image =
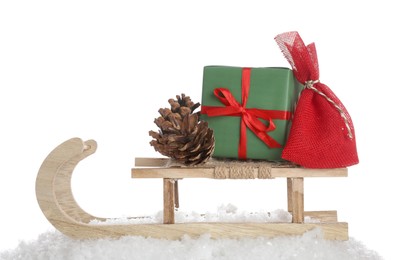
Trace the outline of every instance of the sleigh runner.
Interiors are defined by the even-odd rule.
[[[95,220],[103,222],[107,219],[93,216],[83,210],[75,200],[71,190],[71,179],[74,168],[82,160],[96,151],[97,145],[93,139],[85,142],[78,138],[73,138],[61,144],[52,151],[47,157],[40,168],[36,182],[36,194],[39,205],[45,216],[56,229],[68,236],[79,239],[129,236],[140,236],[169,239],[179,239],[184,235],[195,237],[208,233],[213,238],[264,237],[272,237],[284,235],[300,235],[315,228],[320,228],[326,239],[348,240],[348,224],[344,222],[337,222],[337,211],[320,211],[304,212],[304,179],[311,177],[347,177],[347,168],[329,169],[305,169],[292,164],[278,163],[260,163],[248,164],[244,162],[206,164],[202,166],[188,167],[166,166],[166,159],[144,158],[137,158],[132,173],[132,178],[158,178],[163,179],[163,186],[164,218],[162,224],[126,224],[122,225],[90,224]],[[292,214],[292,223],[195,223],[175,223],[174,209],[179,206],[178,189],[178,180],[185,178],[238,179],[256,179],[287,178],[288,211]],[[319,223],[305,223],[304,216],[309,216],[319,220]]]

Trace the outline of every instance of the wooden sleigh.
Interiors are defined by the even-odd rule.
[[[59,145],[46,158],[40,168],[36,181],[36,194],[39,205],[45,216],[56,229],[68,236],[79,239],[92,239],[110,237],[117,238],[123,236],[139,236],[168,239],[179,239],[184,235],[196,237],[207,233],[214,238],[265,237],[272,237],[284,235],[299,235],[316,228],[321,228],[325,239],[348,240],[348,224],[344,222],[337,222],[337,211],[320,211],[304,212],[304,177],[347,177],[347,168],[333,169],[306,169],[287,164],[254,165],[246,168],[245,174],[240,175],[229,165],[221,164],[216,166],[186,167],[165,167],[165,159],[137,158],[135,162],[136,167],[132,169],[132,178],[163,178],[164,196],[164,218],[162,224],[91,224],[91,220],[105,221],[106,219],[93,216],[84,211],[75,201],[71,188],[71,179],[73,170],[79,162],[96,151],[97,145],[94,140],[84,141],[78,138],[73,138]],[[178,203],[178,180],[184,178],[211,178],[215,179],[230,178],[287,178],[288,211],[292,214],[292,223],[206,223],[202,222],[192,223],[174,223],[174,210]],[[319,223],[304,223],[305,216],[309,216],[319,220]]]

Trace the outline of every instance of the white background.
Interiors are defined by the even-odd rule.
[[[400,259],[399,244],[391,235],[399,236],[399,205],[400,171],[397,163],[400,152],[399,121],[400,18],[394,1],[301,1],[192,1],[161,1],[1,1],[0,9],[0,250],[15,247],[21,239],[27,241],[52,228],[37,205],[34,191],[36,174],[43,160],[52,149],[69,138],[95,139],[98,143],[98,151],[79,165],[75,172],[73,186],[76,199],[87,212],[104,217],[134,216],[154,213],[162,208],[161,187],[160,180],[131,180],[130,173],[135,157],[159,156],[149,144],[148,130],[157,130],[153,122],[159,108],[168,106],[167,99],[184,92],[198,102],[201,96],[202,72],[204,65],[260,66],[289,66],[273,39],[277,34],[297,29],[306,43],[315,41],[319,58],[321,78],[341,99],[352,116],[356,130],[360,164],[349,168],[349,177],[337,179],[306,179],[305,210],[338,209],[340,220],[349,222],[349,234],[388,259]],[[241,181],[183,180],[180,187],[182,209],[201,211],[213,210],[222,203],[233,203],[241,209],[252,210],[285,208],[285,181]]]

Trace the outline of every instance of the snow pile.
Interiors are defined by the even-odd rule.
[[[58,259],[75,260],[94,259],[98,260],[107,259],[145,259],[149,260],[172,259],[231,259],[250,259],[254,260],[261,259],[295,259],[299,260],[322,259],[339,259],[343,260],[354,259],[378,260],[382,258],[374,251],[368,249],[361,243],[352,238],[348,241],[329,241],[323,239],[323,235],[319,229],[315,229],[300,236],[285,236],[273,238],[258,238],[252,239],[248,238],[236,239],[212,239],[207,233],[198,238],[192,238],[185,236],[180,240],[168,240],[148,238],[136,236],[128,236],[117,239],[77,240],[69,238],[57,231],[52,231],[41,234],[36,241],[26,242],[21,242],[16,249],[0,253],[0,260],[54,260]],[[177,222],[213,221],[226,222],[250,221],[259,222],[291,222],[291,216],[288,212],[281,210],[274,211],[270,213],[256,213],[238,212],[236,206],[229,205],[220,207],[216,213],[207,213],[202,215],[197,213],[188,214],[177,211],[176,216]],[[161,223],[161,214],[159,213],[152,217],[129,219],[125,218],[106,221],[108,224]],[[92,222],[92,224],[104,224],[99,222]]]
[[[291,259],[304,260],[317,259],[334,260],[362,259],[377,260],[382,259],[376,252],[366,249],[361,243],[353,239],[344,242],[324,240],[319,230],[313,230],[301,236],[281,237],[270,239],[265,238],[249,239],[211,239],[208,235],[204,235],[197,239],[193,239],[184,236],[180,241],[173,241],[140,237],[124,237],[116,240],[110,239],[105,239],[81,241],[71,239],[57,232],[50,232],[40,235],[37,240],[29,243],[22,242],[14,251],[0,253],[0,260],[14,260],[18,259],[25,260],[56,260],[60,259],[69,260],[94,259],[98,260],[123,259],[145,259],[149,260],[172,259],[228,259],[232,260],[237,259]]]

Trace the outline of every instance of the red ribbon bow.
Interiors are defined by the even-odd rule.
[[[291,113],[287,111],[258,109],[256,108],[246,108],[246,104],[248,99],[250,87],[250,82],[251,68],[242,68],[242,82],[241,86],[242,90],[242,104],[239,103],[232,94],[229,89],[223,88],[217,88],[214,90],[214,94],[226,107],[202,106],[202,110],[201,113],[211,117],[218,116],[241,116],[240,137],[238,155],[239,159],[246,159],[247,142],[246,127],[247,127],[260,139],[268,146],[271,148],[278,148],[282,147],[277,141],[267,134],[267,132],[274,131],[276,127],[272,119],[280,119],[287,120],[291,118]],[[258,118],[263,119],[268,121],[268,125],[263,124]]]

